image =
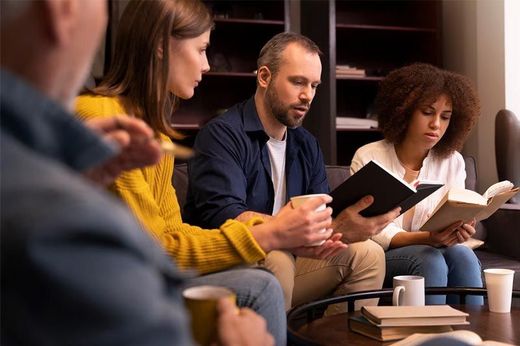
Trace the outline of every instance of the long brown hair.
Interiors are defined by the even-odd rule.
[[[172,127],[172,116],[179,103],[179,99],[169,91],[167,85],[169,70],[169,38],[185,39],[197,37],[213,27],[213,19],[207,7],[200,0],[131,0],[125,8],[117,30],[114,56],[109,70],[99,86],[93,89],[91,93],[107,96],[124,96],[125,102],[124,107],[127,112],[145,121],[155,130],[176,138],[181,137]],[[157,55],[158,47],[162,47],[162,59]]]

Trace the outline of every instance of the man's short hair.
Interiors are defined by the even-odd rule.
[[[263,66],[267,66],[271,72],[273,76],[278,72],[282,54],[287,46],[292,43],[297,43],[306,50],[311,53],[315,53],[322,56],[322,53],[318,46],[309,38],[300,34],[289,32],[284,32],[276,35],[265,44],[261,50],[257,62],[257,68]]]

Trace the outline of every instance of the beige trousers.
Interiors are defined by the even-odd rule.
[[[273,251],[268,254],[264,262],[265,267],[272,271],[281,284],[284,294],[286,311],[293,306],[330,296],[337,296],[359,291],[375,289],[381,289],[385,274],[385,257],[383,248],[371,240],[350,244],[348,248],[343,250],[338,254],[326,260],[321,260],[299,257],[295,259],[292,254],[282,251]],[[327,316],[347,311],[346,303],[330,305],[326,312]],[[359,310],[363,305],[377,305],[377,299],[355,301],[355,309]]]

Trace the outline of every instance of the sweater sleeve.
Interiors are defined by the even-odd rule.
[[[183,269],[194,269],[201,273],[208,273],[228,268],[241,263],[253,263],[265,257],[265,253],[258,244],[249,230],[254,224],[262,222],[258,219],[252,219],[246,224],[232,220],[227,221],[217,229],[205,230],[182,222],[180,209],[171,180],[173,169],[173,158],[165,156],[157,165],[150,167],[123,172],[109,189],[125,202],[143,226],[163,247],[168,254],[176,260],[178,266]],[[123,113],[114,99],[101,97],[85,96],[77,99],[76,108],[79,117],[83,119],[89,119]]]

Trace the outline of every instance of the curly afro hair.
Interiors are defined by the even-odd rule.
[[[434,103],[440,95],[445,94],[450,100],[453,108],[450,123],[444,135],[438,143],[432,148],[432,152],[440,157],[444,157],[450,154],[455,150],[461,149],[467,136],[476,122],[480,113],[480,104],[478,96],[472,83],[467,77],[432,66],[428,64],[416,63],[392,71],[381,83],[375,102],[376,111],[378,115],[379,126],[386,140],[395,144],[401,143],[405,137],[411,117],[415,110],[422,105]]]

